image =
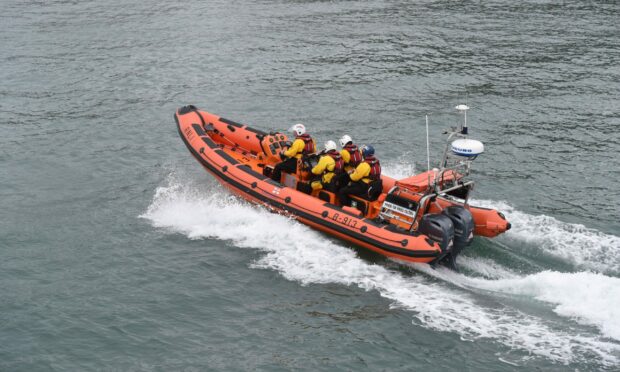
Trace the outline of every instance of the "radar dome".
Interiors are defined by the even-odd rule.
[[[451,147],[452,152],[457,155],[467,157],[474,157],[484,152],[484,146],[481,141],[470,139],[463,139],[458,139],[452,142]]]

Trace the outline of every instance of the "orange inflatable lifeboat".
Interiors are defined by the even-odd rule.
[[[281,161],[279,153],[290,145],[287,135],[279,132],[265,132],[201,110],[190,104],[177,110],[175,118],[180,136],[191,153],[217,180],[234,193],[250,201],[295,218],[304,224],[389,257],[409,262],[436,263],[441,262],[455,268],[455,258],[462,249],[471,243],[474,235],[493,237],[509,229],[510,225],[501,213],[495,210],[473,207],[466,203],[474,182],[463,179],[468,175],[469,164],[476,154],[461,158],[456,166],[449,166],[456,153],[444,153],[443,167],[400,180],[396,180],[385,175],[381,176],[382,185],[380,194],[362,197],[352,196],[357,207],[341,207],[334,193],[324,190],[313,190],[309,185],[312,176],[309,170],[317,159],[315,155],[298,160],[297,174],[282,173],[280,183],[269,178],[275,164]]]

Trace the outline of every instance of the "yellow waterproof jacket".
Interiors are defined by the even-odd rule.
[[[304,150],[305,144],[304,140],[297,138],[292,144],[284,153],[284,155],[290,158],[291,157],[301,158],[303,150]],[[313,148],[313,152],[316,152],[316,145],[313,139],[312,138]]]
[[[348,150],[344,149],[343,148],[340,152],[342,158],[345,164],[345,168],[343,169],[347,172],[350,172],[354,170],[355,168],[350,164],[351,156],[350,152]]]
[[[350,179],[355,182],[359,181],[360,180],[368,184],[371,180],[369,177],[371,170],[371,166],[366,162],[361,162],[357,167],[354,172],[350,174]]]
[[[311,172],[315,175],[319,175],[323,174],[322,178],[322,182],[327,184],[331,181],[334,175],[334,169],[336,164],[334,159],[329,155],[323,155],[319,160],[318,164],[312,168]]]

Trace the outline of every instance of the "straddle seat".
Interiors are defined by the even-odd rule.
[[[382,192],[382,180],[380,179],[378,180],[372,181],[369,186],[368,191],[366,194],[360,195],[355,195],[363,199],[371,202],[377,200],[377,199]],[[350,195],[353,197],[354,195]]]

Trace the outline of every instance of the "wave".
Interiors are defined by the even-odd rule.
[[[518,277],[518,273],[492,260],[486,258],[478,257],[473,258],[468,256],[460,255],[458,258],[458,266],[461,268],[465,268],[488,279],[501,279]]]
[[[513,228],[497,239],[502,240],[518,240],[532,245],[537,252],[559,258],[580,268],[597,272],[619,274],[620,270],[620,237],[614,235],[606,234],[579,224],[566,223],[545,215],[532,215],[516,210],[506,202],[483,200],[471,200],[472,205],[500,210],[512,224]]]
[[[258,249],[266,253],[251,265],[257,268],[277,270],[283,277],[306,285],[312,283],[334,283],[357,286],[368,291],[373,290],[392,301],[394,307],[406,309],[413,312],[417,324],[438,331],[453,332],[468,340],[486,339],[499,342],[510,348],[527,352],[565,363],[582,360],[595,356],[603,364],[617,363],[620,345],[613,340],[606,340],[591,332],[572,330],[504,305],[496,301],[480,300],[476,294],[449,286],[425,275],[408,276],[401,271],[360,260],[353,251],[339,244],[287,217],[271,213],[237,199],[215,188],[192,186],[177,182],[172,176],[169,186],[158,188],[152,203],[141,217],[148,219],[156,227],[183,234],[192,239],[213,238],[228,241],[238,247]],[[469,286],[507,293],[522,292],[542,298],[559,301],[550,291],[543,293],[542,286],[533,288],[541,292],[527,292],[528,283],[531,287],[536,278],[527,280],[498,265],[487,265],[487,276],[507,278],[496,282],[482,278],[479,283],[469,277]],[[578,318],[586,313],[575,304],[560,303],[556,310],[560,314]],[[615,334],[616,324],[608,319],[616,314],[611,309],[609,314],[599,316],[599,324],[606,333]],[[574,287],[568,279],[556,282],[565,294]]]
[[[612,277],[598,273],[586,272],[566,273],[548,270],[528,275],[521,276],[493,262],[489,263],[475,259],[460,257],[459,265],[484,273],[496,279],[490,279],[468,276],[443,268],[433,269],[427,266],[415,267],[420,271],[451,283],[460,287],[486,290],[504,294],[528,297],[554,305],[553,311],[558,315],[572,319],[583,325],[594,326],[598,328],[604,336],[620,341],[620,278]]]
[[[382,174],[389,176],[396,179],[400,179],[408,177],[416,173],[416,167],[414,163],[411,163],[409,154],[405,153],[397,158],[396,160],[382,164]]]

